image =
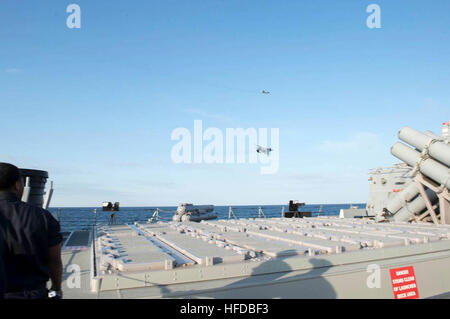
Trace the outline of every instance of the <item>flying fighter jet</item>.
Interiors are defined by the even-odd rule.
[[[269,155],[272,150],[272,148],[268,148],[257,145],[257,153],[261,153],[264,154]]]
[[[263,91],[260,93],[265,94],[270,94],[270,92],[265,90],[261,90]]]

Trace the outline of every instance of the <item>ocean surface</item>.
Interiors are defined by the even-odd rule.
[[[92,228],[94,224],[99,225],[105,225],[109,224],[111,212],[103,212],[101,207],[83,208],[62,208],[52,207],[48,210],[60,221],[61,227],[61,231],[65,232],[67,231],[84,230]],[[143,223],[147,221],[151,218],[157,207],[121,207],[119,212],[115,212],[115,224],[121,224],[139,222]],[[266,218],[281,217],[282,205],[271,205],[269,206],[231,206],[237,218],[254,218],[258,217],[258,208],[261,207]],[[340,209],[345,208],[349,208],[351,204],[325,204],[319,205],[306,205],[300,208],[299,211],[312,212],[312,216],[334,216],[339,214]],[[159,207],[161,220],[171,220],[172,217],[177,207]],[[218,219],[228,219],[229,206],[215,206],[215,211],[218,215]],[[352,204],[360,208],[364,208],[366,204],[362,203]],[[289,207],[285,204],[284,208],[287,212]],[[93,213],[96,208],[97,214]]]

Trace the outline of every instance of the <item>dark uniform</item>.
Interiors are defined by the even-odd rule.
[[[6,277],[4,268],[3,257],[4,244],[3,239],[2,233],[0,230],[0,299],[3,299],[6,287]]]
[[[62,243],[62,237],[60,233],[60,226],[57,220],[47,210],[29,205],[21,201],[14,193],[6,192],[0,192],[0,220],[1,230],[3,234],[4,246],[3,258],[7,282],[5,298],[44,298],[47,294],[46,284],[50,278],[48,260],[48,248]]]

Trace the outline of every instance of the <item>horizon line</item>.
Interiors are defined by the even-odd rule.
[[[227,207],[250,206],[287,206],[290,204],[288,203],[286,204],[237,204],[231,205],[227,204],[223,205],[205,204],[198,204],[201,205],[212,205],[216,207]],[[320,205],[345,205],[358,204],[362,204],[366,205],[368,203],[364,202],[347,202],[343,203],[313,203],[309,204],[305,203],[305,206]],[[136,206],[120,206],[120,208],[149,208],[157,207],[155,208],[164,207],[179,207],[179,203],[178,205],[158,205]],[[54,208],[94,208],[92,209],[98,208],[102,208],[102,206],[50,206],[49,209]]]

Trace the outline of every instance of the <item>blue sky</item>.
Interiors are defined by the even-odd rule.
[[[119,201],[125,206],[173,205],[186,201],[202,204],[282,204],[293,198],[312,203],[336,203],[365,202],[368,194],[367,173],[370,168],[389,165],[397,161],[388,153],[399,129],[405,125],[421,130],[440,131],[442,122],[450,120],[450,1],[361,0],[327,1],[179,0],[149,1],[49,1],[0,0],[0,133],[2,137],[0,159],[24,167],[48,170],[55,183],[53,206],[97,206],[102,200]],[[276,175],[260,175],[259,165],[243,164],[239,165],[173,164],[170,155],[173,144],[169,136],[177,126],[192,129],[195,119],[203,120],[203,127],[232,128],[280,128],[280,169]],[[66,7],[71,3],[77,3],[82,9],[81,29],[66,28]],[[382,29],[368,29],[366,7],[373,3],[380,5]],[[270,90],[270,95],[262,95],[260,90]]]

